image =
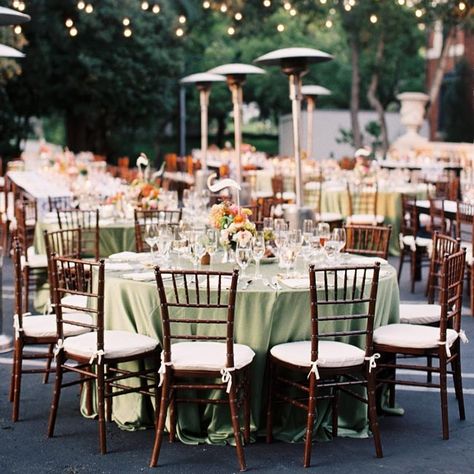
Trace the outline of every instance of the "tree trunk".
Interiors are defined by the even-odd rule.
[[[429,99],[428,107],[426,112],[426,116],[429,116],[430,111],[433,104],[437,101],[443,80],[446,64],[449,57],[449,50],[453,44],[456,32],[456,28],[452,27],[449,31],[444,42],[442,50],[436,68],[434,76],[430,89],[428,93]]]
[[[360,106],[360,74],[359,55],[360,57],[359,45],[354,33],[352,33],[349,41],[351,52],[351,64],[352,68],[351,77],[351,99],[350,108],[352,131],[355,149],[362,147],[362,138],[361,134],[358,114]]]
[[[367,94],[367,97],[370,104],[376,111],[379,119],[382,137],[382,146],[384,154],[388,151],[389,145],[388,135],[384,108],[377,95],[377,91],[379,82],[380,67],[383,57],[385,43],[383,34],[381,34],[377,47],[375,58],[374,67],[370,83]]]

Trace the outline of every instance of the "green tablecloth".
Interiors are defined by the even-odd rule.
[[[135,251],[135,238],[134,223],[131,219],[130,221],[120,221],[107,224],[100,224],[99,241],[99,251],[101,257],[107,257],[112,254],[124,251]],[[44,231],[52,232],[59,229],[58,222],[44,222],[38,221],[35,228],[34,247],[37,254],[46,254],[44,238]]]
[[[247,290],[238,292],[235,319],[235,341],[249,346],[257,353],[252,365],[252,432],[260,430],[264,427],[266,381],[265,374],[267,353],[272,346],[289,341],[308,340],[310,336],[309,290],[293,290],[287,287],[277,292],[264,285],[262,281],[254,281]],[[138,282],[124,279],[117,273],[107,272],[105,288],[105,320],[107,329],[126,330],[143,334],[161,339],[161,330],[158,293],[154,282]],[[209,443],[222,443],[233,438],[228,408],[224,406],[206,406],[205,410],[191,405],[178,406],[178,435],[181,440],[188,443],[204,442]],[[375,320],[375,327],[399,321],[399,293],[395,269],[388,265],[383,265],[381,274]],[[151,406],[147,405],[140,395],[131,394],[114,399],[113,412],[114,421],[124,429],[133,430],[153,423]],[[341,395],[341,405],[339,423],[341,435],[359,437],[368,436],[368,428],[365,405],[353,399],[347,400]],[[304,412],[284,407],[280,410],[275,423],[275,436],[286,441],[298,441],[303,439],[305,429]],[[327,404],[319,404],[318,409],[318,437],[324,437],[329,416]],[[267,279],[279,271],[276,264],[262,266],[262,272]],[[231,270],[232,264],[211,266],[212,269]],[[86,415],[84,405],[81,410]],[[351,343],[359,343],[354,339]]]

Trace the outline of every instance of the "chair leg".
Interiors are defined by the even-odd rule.
[[[28,267],[29,266],[26,266],[23,272],[24,278],[24,287],[23,285],[24,291],[24,301],[23,303],[24,311],[27,312],[29,311],[29,291],[30,277],[30,273]]]
[[[416,262],[417,264],[416,252],[411,251],[410,257],[411,275],[411,293],[414,293],[415,291],[416,270]]]
[[[447,387],[447,371],[446,354],[442,352],[439,363],[440,365],[440,393],[441,409],[442,423],[443,439],[445,440],[449,439],[449,429],[448,410]],[[444,351],[444,348],[440,349]]]
[[[53,392],[53,399],[50,412],[48,427],[48,432],[47,436],[51,438],[54,434],[55,425],[57,414],[61,391],[62,386],[63,370],[62,365],[64,362],[64,356],[61,350],[56,357],[56,367],[55,384]]]
[[[470,269],[470,304],[471,314],[474,318],[474,268],[474,264]]]
[[[307,419],[306,434],[304,454],[304,467],[309,467],[311,463],[312,437],[313,435],[313,430],[315,418],[316,400],[316,378],[314,373],[310,373],[310,378],[308,404]]]
[[[13,354],[12,368],[11,375],[11,379],[9,395],[9,401],[13,403],[14,397],[14,393],[15,373],[16,361],[17,355],[16,344],[16,340],[15,338]]]
[[[176,392],[173,388],[170,392],[169,410],[170,414],[170,421],[169,442],[171,443],[175,442],[176,436]]]
[[[150,467],[155,467],[158,461],[164,434],[164,429],[165,425],[168,406],[171,377],[167,370],[164,376],[164,382],[161,391],[161,399],[160,403],[159,416],[157,420],[155,434],[154,444],[150,463]]]
[[[269,382],[268,387],[267,410],[267,414],[266,437],[266,442],[270,444],[273,440],[272,434],[273,428],[273,394],[275,386],[274,382],[274,378],[276,375],[277,368],[272,361],[270,355],[269,368]]]
[[[405,253],[403,249],[400,250],[400,255],[398,271],[397,278],[398,282],[400,282],[404,261]]]
[[[337,437],[338,435],[338,410],[339,392],[336,387],[333,389],[332,408],[332,434],[333,438]]]
[[[428,368],[432,368],[433,367],[432,360],[433,362],[432,356],[427,356],[427,366]],[[427,371],[427,383],[431,383],[432,381],[432,373],[431,371]]]
[[[458,403],[459,416],[461,420],[465,420],[465,413],[463,393],[462,383],[461,360],[460,353],[457,349],[457,354],[455,360],[453,360],[451,364],[453,372],[453,377],[455,389],[456,396]],[[455,344],[459,345],[459,340]]]
[[[12,420],[14,422],[18,421],[19,415],[20,402],[21,390],[22,370],[23,348],[23,344],[20,338],[15,339],[15,349],[16,357],[15,355],[14,374],[13,403]]]
[[[106,415],[106,419],[107,423],[112,421],[113,401],[111,385],[107,381],[110,375],[109,370],[110,366],[108,364],[106,367],[105,380],[106,378],[105,387],[105,393]]]
[[[251,413],[250,400],[251,394],[250,375],[250,371],[248,367],[244,372],[245,381],[244,382],[244,442],[248,445],[250,442],[250,427]]]
[[[106,430],[105,407],[105,383],[104,364],[99,363],[96,365],[97,377],[97,404],[98,412],[99,434],[99,440],[100,450],[101,454],[106,454],[107,450],[106,441]]]
[[[381,441],[378,421],[377,416],[377,410],[376,403],[377,405],[376,394],[375,372],[369,372],[367,379],[368,410],[368,415],[370,426],[374,439],[376,453],[377,458],[383,458],[383,453]]]
[[[229,399],[229,404],[231,415],[232,424],[235,440],[238,460],[240,467],[240,471],[246,471],[246,466],[245,459],[242,442],[240,430],[239,416],[238,412],[236,391],[235,384],[233,384],[228,395]]]
[[[43,379],[43,384],[47,384],[49,380],[49,373],[51,369],[51,365],[53,357],[53,353],[55,344],[50,344],[48,350],[45,372]]]

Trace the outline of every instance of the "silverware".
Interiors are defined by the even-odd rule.
[[[253,281],[251,278],[249,281],[248,279],[242,288],[242,290],[246,290],[250,285]]]
[[[271,283],[268,279],[264,279],[263,282],[265,285],[274,290],[277,290],[277,287]]]
[[[272,277],[272,283],[274,286],[276,290],[281,290],[282,288],[278,281],[277,277]]]

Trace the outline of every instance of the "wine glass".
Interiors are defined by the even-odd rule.
[[[263,231],[269,232],[273,231],[273,218],[269,217],[264,217],[263,220]]]
[[[342,251],[346,244],[346,230],[343,228],[335,228],[333,231],[331,239],[339,243],[339,247],[338,254]]]
[[[303,222],[303,235],[305,235],[306,236],[311,234],[312,236],[314,229],[314,224],[312,220],[310,219],[305,219]]]
[[[172,245],[172,250],[176,253],[177,257],[177,268],[181,270],[181,256],[187,253],[188,247],[188,240],[182,236],[179,235],[173,240]]]
[[[241,277],[245,277],[245,271],[249,264],[252,257],[252,246],[250,240],[243,240],[241,239],[237,241],[236,252],[236,261],[242,271]]]
[[[262,277],[260,270],[260,262],[264,255],[266,246],[265,245],[265,240],[263,232],[257,232],[253,239],[252,246],[252,256],[256,263],[254,279],[261,279]]]
[[[287,241],[282,247],[280,251],[280,263],[282,267],[286,269],[286,273],[285,278],[291,278],[290,270],[295,267],[294,266],[297,256],[298,251],[296,246],[294,243]]]
[[[146,224],[145,228],[144,239],[147,244],[150,248],[152,256],[153,259],[154,257],[154,248],[157,243],[158,243],[159,235],[159,228],[157,224],[152,222],[147,224]]]
[[[190,209],[192,206],[193,198],[191,189],[185,189],[183,190],[182,201],[183,205],[186,210]]]
[[[326,242],[330,237],[330,227],[328,223],[323,222],[318,224],[318,228],[317,228],[321,246],[324,247]]]
[[[193,262],[194,268],[197,269],[203,256],[204,256],[206,252],[205,237],[202,233],[195,233],[191,239],[190,244],[191,255]]]
[[[173,234],[169,226],[165,225],[161,225],[158,240],[157,242],[158,246],[158,257],[166,259],[168,256],[171,247],[171,243],[173,239]]]
[[[209,254],[212,257],[216,252],[218,247],[219,239],[219,234],[217,230],[215,229],[208,229],[206,233],[206,250]]]

